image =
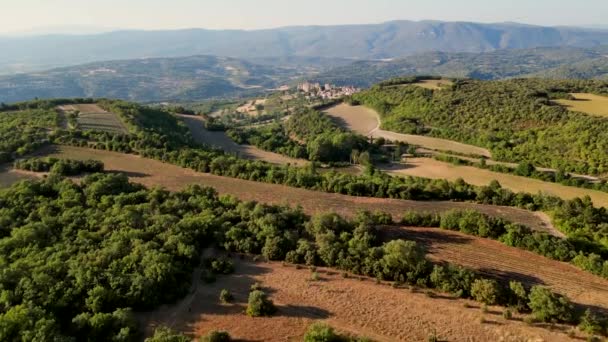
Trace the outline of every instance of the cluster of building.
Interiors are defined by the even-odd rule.
[[[319,83],[304,82],[297,85],[297,90],[305,93],[307,97],[319,97],[323,99],[333,99],[342,97],[352,95],[360,91],[362,89],[351,86],[346,86],[342,87],[329,84],[322,85]]]

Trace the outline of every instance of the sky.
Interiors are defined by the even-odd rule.
[[[579,26],[608,25],[608,0],[578,0],[574,1],[556,0],[0,0],[0,33],[62,31],[77,33],[87,33],[91,31],[119,29],[169,29],[192,28],[227,29],[258,29],[297,25],[327,25],[377,23],[392,20],[423,20],[427,19],[453,21],[496,22],[512,21],[531,24],[554,26],[558,25]]]

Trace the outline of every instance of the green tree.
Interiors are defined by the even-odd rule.
[[[256,290],[249,293],[248,305],[246,311],[247,315],[254,317],[266,316],[270,316],[276,312],[276,308],[271,300],[267,296],[264,292],[259,290]]]
[[[567,298],[553,293],[547,288],[540,286],[533,286],[529,294],[529,301],[528,305],[532,311],[532,314],[534,318],[543,322],[569,322],[572,318],[573,307]]]
[[[476,279],[471,286],[471,294],[474,299],[485,304],[492,305],[496,303],[500,294],[499,289],[498,283],[494,280],[486,279]]]

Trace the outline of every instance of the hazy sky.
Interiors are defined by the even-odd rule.
[[[608,0],[579,0],[573,1],[555,0],[267,0],[1,0],[0,21],[0,32],[27,31],[40,28],[59,27],[131,28],[153,29],[189,28],[194,27],[220,29],[227,28],[252,29],[294,25],[372,23],[398,19],[418,20],[427,19],[458,21],[496,22],[513,21],[544,25],[574,25],[585,26],[607,24],[608,12]]]

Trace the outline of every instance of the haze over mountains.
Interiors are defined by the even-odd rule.
[[[51,35],[28,37],[0,37],[0,73],[10,73],[18,71],[32,71],[105,60],[127,59],[151,57],[171,57],[196,55],[200,54],[244,58],[298,56],[363,59],[379,59],[403,57],[418,53],[431,51],[454,52],[487,52],[499,49],[528,48],[554,46],[593,47],[608,43],[608,30],[600,30],[564,27],[543,27],[512,23],[486,24],[462,22],[414,21],[392,21],[380,24],[331,26],[306,26],[247,31],[239,30],[216,30],[196,29],[165,31],[122,31],[90,35]]]

